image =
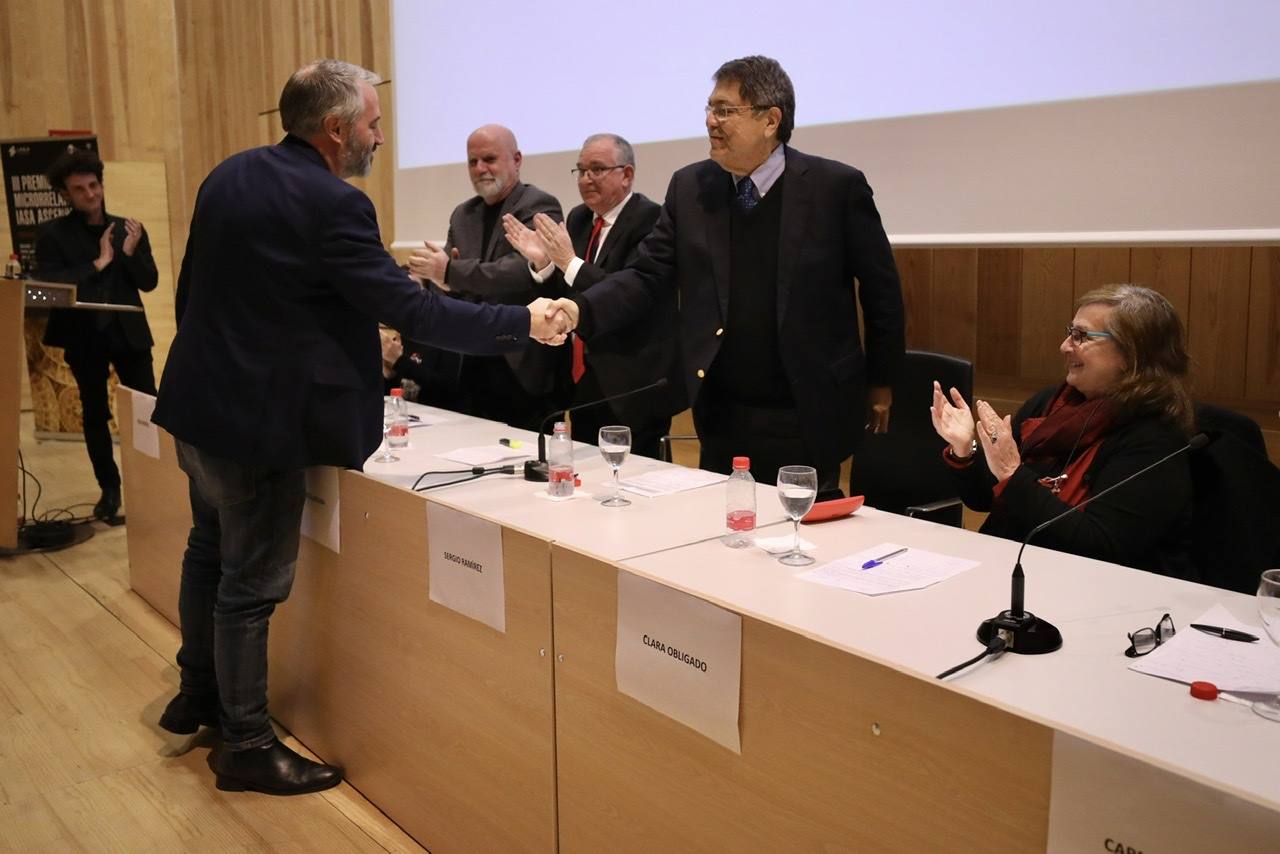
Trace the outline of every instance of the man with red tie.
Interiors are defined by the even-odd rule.
[[[640,245],[658,218],[660,206],[632,189],[635,173],[634,149],[623,137],[603,132],[591,136],[583,143],[574,172],[583,203],[571,210],[564,225],[543,215],[535,216],[532,230],[510,215],[503,218],[509,241],[529,260],[535,280],[546,283],[547,292],[584,292],[610,273],[633,264]],[[571,405],[579,405],[646,386],[665,376],[669,385],[572,413],[573,440],[595,444],[600,426],[623,423],[632,429],[632,453],[657,457],[659,438],[670,431],[671,415],[685,407],[678,356],[676,301],[673,293],[662,299],[644,321],[593,339],[587,348],[579,338],[573,340]]]

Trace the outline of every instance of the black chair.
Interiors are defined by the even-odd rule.
[[[1214,406],[1202,404],[1196,407],[1197,429],[1209,436],[1211,444],[1190,454],[1193,497],[1192,524],[1192,557],[1202,583],[1250,595],[1256,592],[1261,571],[1280,566],[1280,469],[1268,460],[1260,426],[1247,416]]]
[[[972,405],[973,367],[971,362],[957,357],[924,351],[908,351],[899,381],[894,385],[890,425],[888,434],[865,436],[853,458],[849,487],[851,495],[864,494],[868,505],[882,510],[961,526],[964,512],[953,477],[942,457],[944,444],[933,428],[929,412],[932,401],[932,382],[937,379],[947,393],[954,386]]]

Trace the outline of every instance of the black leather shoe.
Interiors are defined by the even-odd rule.
[[[180,692],[167,705],[159,720],[159,724],[163,729],[176,734],[193,734],[202,726],[215,727],[219,726],[219,715],[220,705],[217,697],[199,697]]]
[[[342,780],[342,772],[339,768],[306,759],[276,740],[265,746],[237,751],[228,750],[220,746],[211,752],[209,764],[216,776],[216,788],[225,791],[253,791],[276,795],[294,795],[321,791],[338,785]]]
[[[119,487],[104,487],[99,501],[93,507],[93,516],[98,519],[107,520],[116,516],[120,507],[121,496]]]

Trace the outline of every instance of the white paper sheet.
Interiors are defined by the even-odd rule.
[[[1053,737],[1047,852],[1051,854],[1076,854],[1080,852],[1248,852],[1274,851],[1280,835],[1280,813],[1117,751],[1057,730]]]
[[[470,466],[481,466],[499,464],[512,460],[533,457],[528,448],[515,449],[498,444],[488,445],[462,448],[436,455],[440,458]]]
[[[1136,659],[1128,668],[1137,672],[1182,682],[1205,681],[1213,683],[1221,691],[1257,694],[1280,694],[1280,647],[1273,643],[1261,627],[1237,621],[1221,604],[1215,606],[1186,625],[1175,619],[1176,635],[1149,654]],[[1250,632],[1261,639],[1256,642],[1231,641],[1190,628],[1191,622]]]
[[[923,588],[980,565],[978,561],[945,555],[914,548],[909,548],[879,565],[868,569],[862,569],[864,563],[881,557],[904,547],[895,543],[883,543],[822,565],[798,575],[800,579],[870,595],[874,595]]]
[[[428,501],[427,505],[429,596],[430,600],[505,633],[505,598],[501,527],[496,523]]]
[[[620,479],[619,483],[622,489],[647,497],[654,497],[672,494],[726,481],[727,475],[682,467],[673,467],[653,470],[637,476]]]
[[[739,710],[741,667],[741,617],[697,598],[619,570],[617,582],[618,614],[615,660],[617,690],[691,728],[734,752],[740,753]]]
[[[306,470],[306,498],[304,506],[301,527],[302,534],[336,553],[340,553],[340,527],[339,468],[327,466],[316,466]]]
[[[133,424],[132,431],[134,448],[139,452],[159,460],[159,430],[150,420],[156,403],[156,397],[132,389],[132,402]]]

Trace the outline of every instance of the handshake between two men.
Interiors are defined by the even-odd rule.
[[[528,305],[531,317],[530,337],[545,345],[560,345],[566,341],[569,333],[576,329],[578,318],[578,306],[571,300],[564,298],[553,300],[546,297],[540,297]]]

